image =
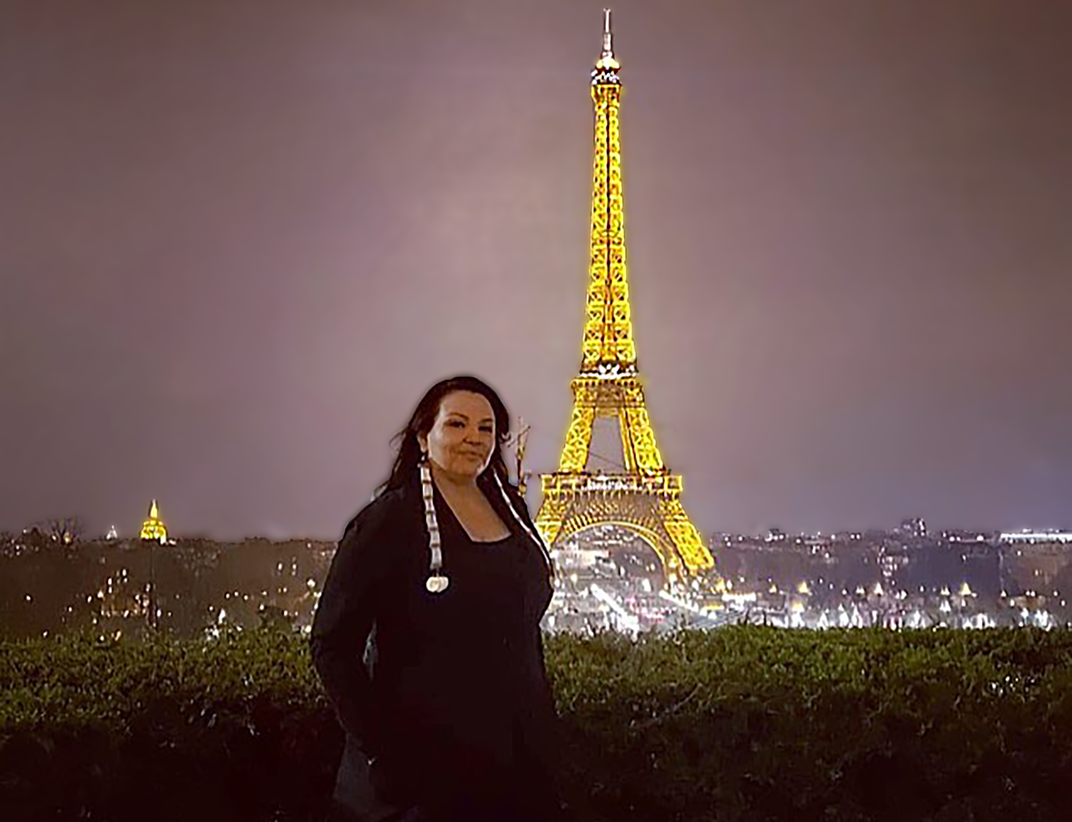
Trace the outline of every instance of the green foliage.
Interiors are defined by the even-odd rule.
[[[547,638],[548,668],[561,714],[562,790],[581,820],[853,821],[1063,819],[1072,756],[1072,634],[1026,630],[891,632],[876,630],[809,632],[744,626],[703,633],[685,632],[633,641],[610,634],[587,639],[560,635]],[[85,635],[0,645],[0,798],[6,819],[88,818],[113,819],[321,819],[342,740],[313,673],[305,641],[278,625],[257,631],[225,632],[217,641],[104,641]]]
[[[104,640],[88,634],[0,645],[0,799],[5,819],[72,818],[85,815],[107,819],[315,819],[329,790],[342,741],[312,670],[305,642],[285,631],[267,629],[253,632],[226,631],[214,642],[176,642],[154,637],[140,642]]]
[[[867,820],[1064,818],[1060,787],[1072,774],[1072,712],[1072,638],[1068,633],[1021,630],[899,632],[856,630],[817,632],[739,627],[632,642],[610,635],[591,640],[561,637],[550,645],[549,666],[565,721],[567,780],[594,819],[613,806],[618,819],[758,820],[775,819]]]

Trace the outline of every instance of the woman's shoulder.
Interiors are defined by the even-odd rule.
[[[343,539],[354,536],[361,532],[376,531],[395,527],[404,522],[408,499],[407,489],[401,487],[381,491],[351,518],[344,530]]]

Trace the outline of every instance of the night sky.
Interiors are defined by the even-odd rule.
[[[587,269],[592,147],[588,73],[600,49],[601,1],[220,0],[188,2],[4,0],[0,27],[0,528],[17,529],[50,516],[80,515],[90,532],[134,534],[152,496],[175,534],[335,537],[389,470],[389,441],[432,381],[462,371],[484,376],[531,426],[529,468],[553,470],[564,438],[580,351]],[[625,86],[622,121],[629,272],[640,367],[660,447],[669,467],[685,476],[685,506],[702,531],[884,527],[916,514],[936,526],[1010,527],[1072,525],[1072,277],[1072,3],[1055,0],[727,0],[613,4],[616,52]]]

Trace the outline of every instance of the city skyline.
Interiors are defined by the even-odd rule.
[[[113,0],[88,9],[73,3],[24,4],[0,33],[0,90],[12,115],[0,139],[2,203],[0,366],[3,473],[0,530],[73,513],[93,532],[136,530],[152,497],[175,534],[334,537],[389,469],[389,443],[428,384],[453,372],[481,374],[532,427],[526,467],[552,471],[562,440],[583,327],[591,153],[587,73],[598,50],[602,4],[465,4],[346,8],[327,3],[149,9]],[[1062,334],[1072,240],[1061,231],[1072,200],[1072,121],[1063,104],[1072,76],[1060,33],[1072,11],[988,6],[962,0],[923,4],[798,3],[786,8],[672,3],[655,11],[635,2],[614,3],[616,45],[626,89],[621,126],[633,319],[649,408],[668,467],[685,476],[684,502],[702,532],[859,530],[919,515],[939,527],[1017,528],[1070,525],[1072,392],[1061,381],[1072,346]]]

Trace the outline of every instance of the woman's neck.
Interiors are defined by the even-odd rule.
[[[465,493],[477,490],[477,477],[455,474],[442,469],[436,462],[430,462],[432,476],[437,486],[441,491],[446,490],[447,492],[456,491],[460,493]]]

